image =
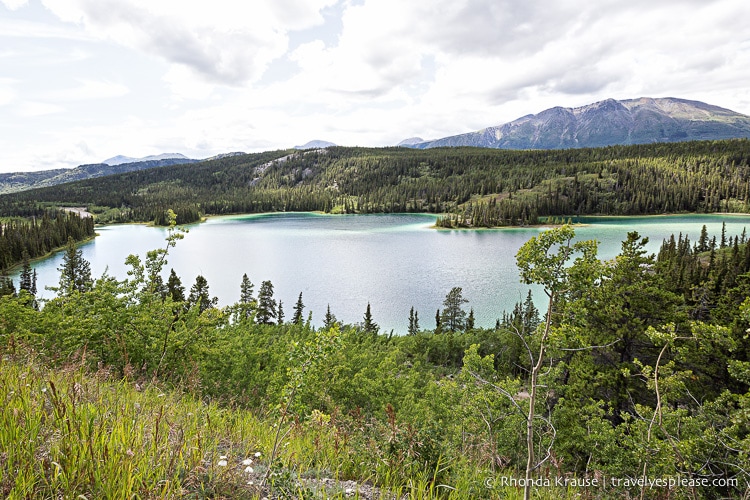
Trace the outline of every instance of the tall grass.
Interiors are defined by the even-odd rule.
[[[384,463],[381,452],[357,444],[358,437],[332,422],[329,416],[314,412],[313,418],[295,422],[279,451],[273,470],[280,471],[263,492],[257,486],[270,465],[264,461],[274,444],[277,421],[256,416],[250,411],[223,407],[155,386],[142,387],[130,380],[111,380],[106,373],[89,374],[79,366],[50,370],[32,358],[5,355],[0,361],[0,497],[11,499],[61,498],[70,499],[183,498],[260,498],[264,496],[307,498],[457,499],[476,498],[514,498],[521,494],[519,489],[496,489],[486,486],[487,473],[466,462],[440,461],[435,471],[419,473]],[[551,498],[574,496],[571,492],[544,492]],[[348,488],[344,480],[355,480],[358,486]],[[377,443],[369,441],[368,446],[377,447]]]

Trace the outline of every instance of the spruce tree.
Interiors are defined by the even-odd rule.
[[[371,307],[369,301],[366,308],[365,316],[364,314],[363,332],[376,334],[379,328],[377,324],[373,320],[371,312]]]
[[[324,318],[324,327],[327,329],[333,328],[335,325],[337,320],[335,316],[331,311],[330,308],[330,304],[328,304],[326,314]]]
[[[61,272],[59,284],[59,293],[63,295],[69,295],[76,291],[82,293],[87,291],[91,288],[93,281],[91,277],[90,263],[82,257],[82,251],[77,249],[75,242],[72,237],[69,237],[61,266],[57,269]]]
[[[256,311],[256,322],[260,324],[273,324],[277,316],[277,305],[273,297],[274,290],[271,281],[262,281],[258,296],[258,301]]]
[[[474,329],[475,325],[475,320],[473,308],[471,308],[468,316],[466,320],[466,330],[470,330]]]
[[[253,296],[254,286],[248,277],[247,273],[243,274],[240,291],[240,302],[243,304],[249,304],[253,302]]]
[[[185,302],[185,290],[181,283],[180,279],[174,270],[172,268],[167,282],[167,292],[174,302]]]
[[[11,278],[4,274],[0,276],[0,296],[16,296],[16,291],[15,287]]]
[[[33,272],[30,263],[30,257],[27,250],[24,248],[22,255],[23,262],[22,265],[22,270],[19,279],[19,290],[25,290],[32,295],[36,295],[36,274],[34,269]]]
[[[283,325],[284,321],[284,314],[283,305],[281,300],[278,301],[277,321],[278,325]]]
[[[253,295],[254,286],[245,272],[242,278],[240,289],[240,296],[239,311],[240,319],[248,319],[252,316],[252,312],[256,305]]]
[[[207,309],[215,307],[218,303],[218,297],[211,298],[209,292],[209,287],[206,279],[201,275],[197,275],[195,284],[191,288],[190,293],[187,300],[189,307],[199,306],[199,312],[202,313]]]
[[[441,318],[442,325],[448,330],[452,332],[460,331],[465,327],[466,313],[462,308],[463,304],[469,301],[462,296],[462,287],[454,287],[447,295],[443,303],[444,309]]]
[[[416,335],[419,330],[419,324],[418,313],[412,305],[410,311],[409,320],[408,335]]]
[[[299,296],[294,308],[294,313],[292,321],[293,324],[301,325],[303,322],[303,315],[304,305],[302,299],[302,292],[300,292]]]

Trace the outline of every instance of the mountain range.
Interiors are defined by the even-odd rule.
[[[524,116],[508,123],[473,132],[432,140],[417,142],[413,139],[404,140],[400,145],[417,148],[468,146],[507,149],[560,149],[699,140],[714,140],[734,138],[750,138],[750,116],[701,102],[675,98],[645,98],[622,100],[608,99],[585,106],[574,108],[554,107],[536,114]]]
[[[645,98],[622,100],[608,99],[577,108],[554,107],[535,114],[527,115],[505,124],[473,132],[426,141],[418,137],[412,137],[400,142],[398,146],[422,149],[430,148],[467,146],[504,149],[561,149],[700,140],[715,140],[737,138],[750,138],[750,116],[701,102],[675,98]],[[118,155],[96,164],[81,165],[75,168],[0,174],[0,194],[56,185],[68,182],[152,168],[213,160],[244,154],[240,152],[232,152],[201,160],[190,159],[179,153],[170,153],[139,158]],[[320,149],[336,146],[331,141],[313,140],[294,149]]]
[[[127,158],[129,157],[118,156],[96,164],[88,164],[69,169],[56,169],[32,172],[17,172],[0,174],[0,194],[16,192],[31,189],[52,186],[69,182],[146,169],[198,162],[200,160],[190,159],[181,155],[165,155],[165,158],[147,157],[153,159],[142,159],[132,162],[118,163],[119,159]]]

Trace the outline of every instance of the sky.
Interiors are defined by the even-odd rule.
[[[609,98],[674,97],[698,100],[750,115],[750,1],[739,0],[211,0],[0,0],[0,172],[43,170],[99,162],[117,155],[137,157],[163,153],[179,153],[199,159],[234,151],[253,152],[287,148],[316,139],[349,146],[391,146],[411,137],[434,139],[495,126],[554,106],[577,107]]]

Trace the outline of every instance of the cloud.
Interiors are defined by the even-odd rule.
[[[64,108],[58,105],[45,102],[29,101],[26,101],[19,103],[17,113],[20,117],[36,117],[54,114],[64,111]]]
[[[112,98],[124,96],[131,91],[124,85],[107,81],[100,80],[78,79],[76,87],[60,90],[45,92],[44,97],[49,100],[56,101],[74,101],[91,100]]]
[[[1,0],[3,4],[4,4],[6,8],[12,11],[17,10],[22,7],[28,4],[28,0]]]
[[[287,50],[289,30],[305,28],[323,22],[320,10],[334,2],[330,0],[305,1],[299,0],[240,2],[228,0],[216,0],[212,2],[185,2],[177,0],[153,2],[149,0],[43,0],[45,5],[62,20],[81,24],[92,34],[160,57],[173,64],[181,64],[206,80],[229,85],[239,85],[259,79],[271,61],[283,55]]]

